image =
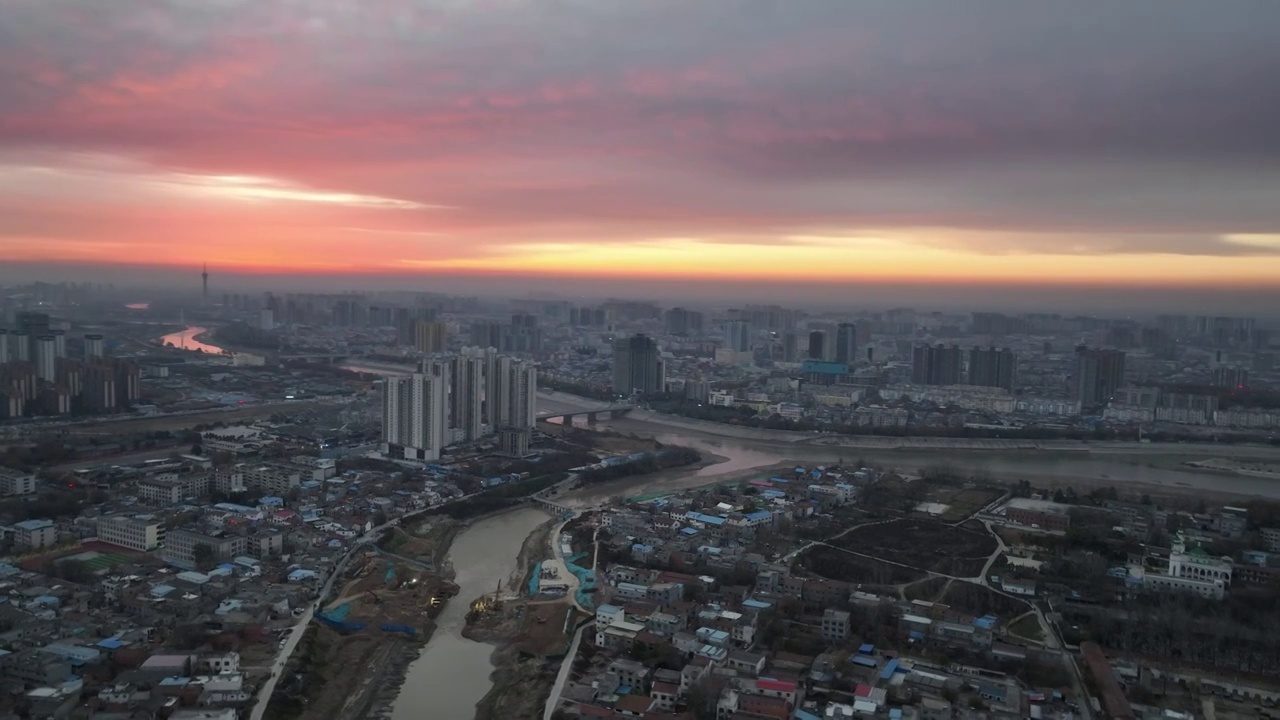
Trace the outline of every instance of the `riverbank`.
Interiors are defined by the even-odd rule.
[[[519,599],[506,609],[501,622],[468,624],[464,637],[495,645],[491,658],[494,670],[491,676],[492,686],[476,707],[475,720],[502,720],[515,717],[534,717],[544,705],[554,681],[554,675],[546,672],[541,657],[528,651],[540,649],[527,646],[529,638],[525,635],[528,612],[546,611],[549,616],[558,615],[554,606],[567,604],[567,599],[543,603],[529,602]],[[537,528],[525,539],[517,558],[517,568],[510,578],[507,586],[512,589],[511,595],[523,594],[534,564],[551,558],[552,534],[561,522],[553,517]]]
[[[458,599],[448,604],[438,618],[436,632],[421,654],[409,667],[390,715],[393,720],[419,720],[424,717],[469,718],[475,715],[477,706],[493,687],[495,649],[493,645],[468,639],[465,634],[472,600],[493,595],[501,584],[508,585],[526,569],[517,567],[520,551],[531,534],[548,522],[548,514],[529,505],[471,521],[454,539],[447,561],[456,572],[455,581],[459,587]]]
[[[389,714],[409,668],[438,630],[437,620],[458,588],[452,583],[453,569],[437,560],[445,556],[454,537],[461,531],[460,524],[447,518],[415,524],[412,532],[394,527],[350,564],[333,596],[324,602],[324,617],[308,627],[286,671],[296,678],[274,695],[265,717],[274,720],[357,720]]]

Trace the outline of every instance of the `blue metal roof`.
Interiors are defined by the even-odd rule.
[[[19,522],[14,524],[16,528],[27,531],[34,531],[54,526],[54,521],[46,519],[32,519]]]
[[[858,652],[861,654],[869,655],[873,653],[875,648],[873,644],[869,643],[866,643],[859,646]]]

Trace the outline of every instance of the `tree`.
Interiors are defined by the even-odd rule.
[[[55,573],[57,576],[74,583],[81,584],[86,584],[93,581],[94,577],[92,570],[88,564],[81,560],[68,559],[57,564]]]
[[[192,549],[192,554],[196,567],[201,570],[206,570],[212,568],[215,558],[214,548],[206,543],[196,543]]]

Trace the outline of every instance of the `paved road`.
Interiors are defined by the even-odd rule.
[[[410,519],[431,509],[425,508],[411,512],[373,528],[357,539],[335,566],[314,602],[309,602],[303,615],[299,617],[286,642],[279,652],[273,665],[271,675],[259,691],[249,715],[249,720],[261,720],[278,680],[283,673],[289,659],[313,618],[316,605],[329,596],[335,584],[342,575],[350,558],[367,544],[376,540],[380,533],[387,529],[398,525],[404,520]],[[450,502],[458,502],[472,496],[466,496]]]
[[[575,574],[570,571],[560,551],[559,544],[560,535],[566,525],[572,517],[570,517],[556,525],[549,534],[548,541],[552,559],[560,578],[568,587],[567,596],[572,604],[580,611],[590,613],[587,609],[579,604],[577,597],[577,591],[581,583]]]
[[[563,661],[552,689],[544,708],[543,720],[550,720],[558,706],[565,685],[571,673],[573,664],[584,632],[590,627],[594,627],[594,620],[579,627],[575,633],[568,652]]]

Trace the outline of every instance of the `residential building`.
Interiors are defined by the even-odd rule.
[[[949,347],[942,344],[934,346],[921,345],[913,348],[911,378],[912,384],[935,385],[953,385],[960,384],[962,376],[962,354],[959,346],[953,345]]]
[[[444,322],[436,320],[417,320],[414,326],[414,346],[417,351],[424,354],[430,354],[443,352],[447,350],[447,327]]]
[[[823,330],[812,330],[809,334],[807,358],[811,360],[823,361],[827,359],[827,333]]]
[[[166,506],[180,503],[184,496],[184,484],[174,479],[148,478],[139,481],[137,485],[138,494],[144,503],[157,506]]]
[[[1125,382],[1125,355],[1123,351],[1107,349],[1092,349],[1082,345],[1076,348],[1075,397],[1083,406],[1100,405],[1109,402],[1115,393]]]
[[[1004,508],[1005,517],[1022,525],[1053,531],[1064,532],[1070,528],[1069,506],[1049,501],[1037,500],[1026,498],[1014,498],[1007,503]]]
[[[750,323],[744,320],[732,319],[725,322],[724,327],[724,348],[739,353],[751,352],[752,347],[752,329]]]
[[[1263,541],[1270,552],[1280,553],[1280,528],[1273,527],[1271,528],[1261,528],[1261,536]]]
[[[448,422],[449,364],[439,360],[424,360],[417,371],[409,376],[384,379],[382,424],[384,451],[402,456],[406,459],[430,461],[439,459],[445,444],[445,432]]]
[[[214,562],[229,559],[249,553],[249,539],[241,535],[230,535],[216,536],[186,529],[175,529],[168,533],[162,555],[167,562],[184,567],[193,568],[198,564],[197,558],[202,551],[196,549],[201,546],[207,546],[209,550],[208,560]]]
[[[19,522],[14,525],[14,542],[16,547],[25,550],[38,549],[55,545],[57,541],[57,531],[55,523],[51,520],[45,519],[33,519]]]
[[[857,330],[855,324],[845,322],[837,326],[836,335],[835,362],[848,365],[857,362]]]
[[[284,532],[265,531],[250,536],[246,539],[247,553],[251,557],[259,560],[278,557],[284,553]]]
[[[482,401],[485,390],[485,362],[483,351],[475,351],[454,356],[451,360],[450,383],[450,427],[454,429],[460,439],[465,442],[473,441],[482,436]]]
[[[848,639],[850,630],[850,612],[831,608],[827,608],[822,615],[821,631],[823,639],[830,643],[839,643]]]
[[[614,343],[613,389],[616,394],[628,396],[635,395],[646,395],[663,392],[665,388],[664,364],[660,358],[657,343],[646,335],[637,334],[629,338],[621,338]]]
[[[163,524],[152,516],[107,516],[99,519],[97,523],[98,540],[136,551],[147,552],[154,550],[166,541],[166,533]]]
[[[969,351],[968,384],[974,386],[997,387],[1010,391],[1014,389],[1016,373],[1016,356],[1011,349],[998,349],[994,347],[986,349],[975,347]]]
[[[276,496],[283,496],[298,488],[301,482],[301,470],[287,465],[267,464],[255,466],[243,464],[236,467],[242,474],[244,486],[250,490]]]
[[[6,468],[0,466],[0,495],[7,496],[17,496],[30,495],[36,491],[36,484],[35,475]]]

